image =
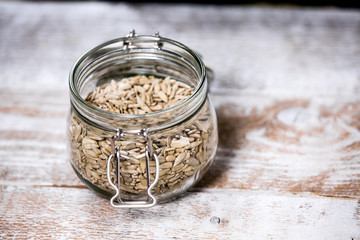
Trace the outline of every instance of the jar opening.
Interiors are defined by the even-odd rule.
[[[204,101],[207,94],[206,69],[204,64],[199,55],[184,45],[176,41],[161,37],[143,35],[116,39],[104,43],[92,49],[83,55],[75,64],[70,72],[69,83],[71,92],[72,102],[75,106],[85,110],[93,114],[115,119],[118,118],[125,119],[148,118],[173,113],[178,113],[178,111],[193,102]],[[190,96],[173,106],[161,110],[148,113],[138,114],[133,114],[115,113],[101,109],[88,103],[85,99],[85,95],[92,91],[96,87],[109,81],[113,78],[119,79],[140,74],[143,75],[153,75],[157,77],[164,77],[168,76],[192,86],[194,89]]]

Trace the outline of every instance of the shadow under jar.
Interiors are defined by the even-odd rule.
[[[196,53],[181,43],[159,36],[137,35],[133,32],[126,37],[112,40],[98,46],[83,55],[72,68],[69,78],[71,107],[67,120],[67,146],[69,159],[73,168],[81,180],[90,188],[108,198],[114,207],[150,207],[159,202],[169,201],[183,193],[197,182],[209,168],[214,159],[218,141],[217,127],[215,110],[208,96],[208,85],[204,63]],[[190,95],[176,104],[158,111],[136,114],[116,113],[102,109],[89,103],[86,99],[89,93],[94,92],[99,87],[114,84],[126,78],[138,78],[145,76],[152,81],[147,84],[154,87],[159,79],[171,78],[172,83],[178,83],[193,89]],[[135,91],[134,96],[140,94]]]

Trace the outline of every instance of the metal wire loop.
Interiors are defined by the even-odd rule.
[[[159,179],[159,172],[160,166],[158,157],[153,151],[151,138],[150,138],[146,129],[136,130],[124,130],[118,129],[115,134],[111,139],[111,144],[112,152],[108,158],[107,163],[107,179],[111,187],[115,189],[115,195],[110,199],[110,203],[113,207],[118,208],[138,208],[151,207],[157,204],[157,199],[153,196],[152,191]],[[147,193],[148,199],[145,201],[124,201],[121,196],[120,166],[120,162],[122,158],[126,160],[130,160],[130,157],[124,154],[121,154],[119,146],[115,146],[115,141],[118,141],[130,134],[130,135],[134,135],[143,136],[145,141],[147,142],[145,148],[146,172],[147,176]],[[156,167],[155,173],[155,177],[153,182],[151,182],[150,165],[150,160],[152,157],[155,161]],[[115,159],[116,163],[116,169],[115,173],[117,181],[117,187],[113,182],[111,178],[112,160]]]

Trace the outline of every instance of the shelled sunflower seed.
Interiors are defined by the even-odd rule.
[[[95,106],[104,110],[115,113],[132,114],[143,114],[162,110],[175,105],[190,96],[194,89],[184,83],[174,80],[169,77],[163,79],[159,78],[142,76],[134,76],[136,77],[125,78],[118,82],[113,80],[108,84],[98,87],[85,98],[86,101]]]
[[[209,157],[207,153],[209,135],[212,135],[213,128],[209,111],[201,111],[196,118],[191,122],[184,123],[174,129],[152,136],[154,152],[158,155],[160,164],[160,177],[155,192],[165,192],[182,183],[205,166]],[[97,88],[88,94],[85,100],[89,103],[99,108],[113,113],[130,114],[142,114],[166,109],[179,103],[191,95],[194,89],[183,83],[167,77],[164,79],[151,76],[134,76],[136,77],[125,78],[118,82],[114,80]],[[72,159],[74,167],[81,173],[83,177],[102,189],[113,191],[107,181],[106,168],[106,163],[111,151],[111,136],[107,136],[96,131],[86,125],[74,115],[72,115],[70,128]],[[120,153],[129,157],[129,159],[121,159],[120,166],[120,184],[123,191],[139,194],[147,190],[147,179],[145,153],[145,141],[124,141],[114,142],[120,149]],[[151,182],[155,177],[155,162],[150,160],[150,173]],[[115,160],[112,164],[111,179],[116,185]]]

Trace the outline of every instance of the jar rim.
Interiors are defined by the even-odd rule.
[[[180,108],[191,102],[201,90],[206,81],[206,68],[199,54],[194,51],[185,45],[179,42],[172,39],[166,38],[160,36],[142,35],[131,36],[118,38],[107,41],[91,49],[81,56],[75,63],[71,69],[69,76],[69,85],[72,96],[79,102],[88,109],[96,113],[98,113],[107,117],[116,118],[132,119],[137,118],[143,118],[154,117],[163,114],[165,114]],[[97,51],[102,48],[110,45],[115,43],[124,42],[126,41],[133,42],[146,42],[169,43],[185,51],[192,56],[194,60],[198,63],[200,68],[199,75],[199,81],[193,91],[192,94],[182,101],[170,107],[161,110],[148,113],[138,114],[112,113],[114,112],[107,111],[92,105],[85,100],[80,94],[76,86],[76,79],[75,74],[78,68],[83,61]],[[207,87],[205,91],[208,91]]]

